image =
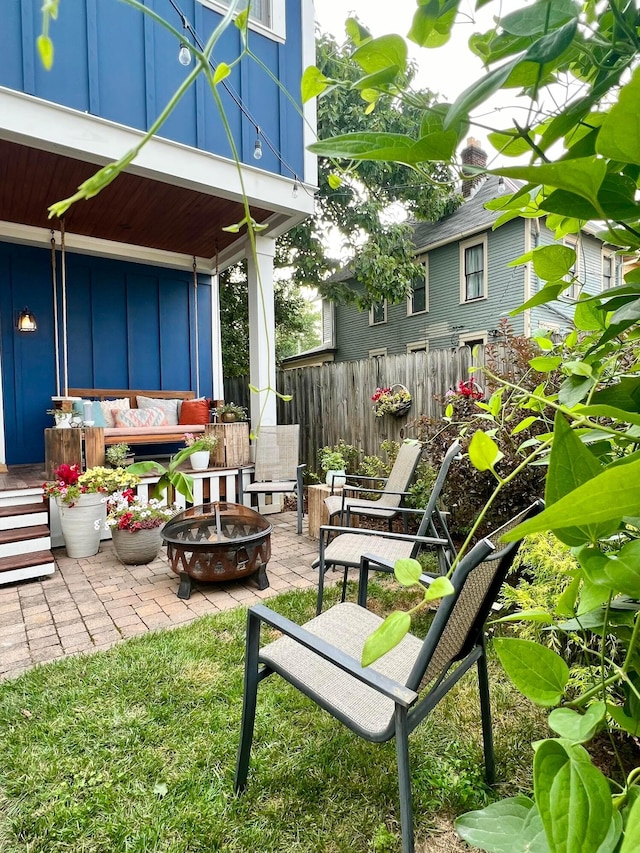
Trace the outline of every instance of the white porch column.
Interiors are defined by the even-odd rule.
[[[212,345],[213,399],[220,400],[224,400],[223,368],[222,363],[221,340],[220,305],[220,286],[219,275],[215,274],[211,275]]]
[[[247,245],[248,306],[250,346],[250,384],[259,389],[275,388],[276,375],[275,366],[275,327],[273,273],[273,260],[275,252],[275,239],[256,235],[255,239],[256,249],[255,258],[249,241]],[[260,425],[271,425],[276,423],[276,399],[274,393],[261,390],[259,394],[252,393],[250,405],[251,425],[254,430]]]

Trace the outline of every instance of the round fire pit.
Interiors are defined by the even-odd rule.
[[[242,505],[224,502],[214,502],[192,507],[177,514],[163,528],[162,535],[167,545],[168,558],[171,568],[181,578],[177,596],[188,600],[192,587],[192,579],[208,582],[217,582],[239,579],[251,575],[261,591],[269,586],[266,567],[271,555],[270,538],[272,526],[263,516],[251,509]]]

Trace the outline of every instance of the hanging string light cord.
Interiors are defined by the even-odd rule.
[[[60,218],[61,248],[61,279],[62,301],[62,316],[63,338],[63,393],[66,398],[68,395],[68,358],[67,335],[67,305],[66,282],[66,261],[65,232],[64,219]]]
[[[195,254],[193,257],[193,274],[194,296],[194,305],[195,303],[194,313],[195,335],[194,334],[195,350],[196,391],[196,397],[200,398],[200,381],[199,358],[199,332],[198,309],[198,287],[197,264]]]
[[[284,159],[247,108],[239,95],[226,80],[222,80],[221,84],[244,116],[256,128],[257,139],[262,139],[267,147],[283,167],[290,172],[296,184],[301,183],[294,168]],[[175,0],[168,0],[181,21],[183,27],[191,36],[195,44],[201,52],[204,48],[204,44]],[[211,67],[215,71],[217,66],[209,56],[208,61]]]

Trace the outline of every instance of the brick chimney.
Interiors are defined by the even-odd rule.
[[[465,178],[465,166],[470,166],[482,168],[486,168],[487,162],[487,154],[481,147],[480,142],[474,138],[471,137],[467,139],[467,147],[462,151],[461,156],[463,165],[462,170],[462,194],[465,199],[470,198],[477,187],[485,180],[483,175],[471,175]]]

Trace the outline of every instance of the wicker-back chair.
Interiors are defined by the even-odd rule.
[[[377,557],[363,557],[360,570],[359,604],[341,602],[300,627],[261,604],[250,608],[248,617],[243,716],[234,789],[239,793],[246,786],[255,717],[258,684],[276,672],[357,734],[371,742],[385,742],[395,737],[398,771],[403,853],[414,852],[412,801],[407,737],[472,665],[477,665],[487,782],[492,785],[495,774],[488,679],[483,626],[517,551],[519,543],[511,543],[496,553],[493,542],[485,538],[459,564],[451,577],[454,593],[443,598],[424,641],[411,634],[370,666],[363,668],[360,664],[364,642],[382,622],[382,618],[365,608],[368,572],[380,566]],[[264,622],[284,635],[260,649],[260,625]],[[518,523],[543,508],[539,501],[512,521]]]
[[[379,483],[381,478],[352,475],[348,475],[341,495],[332,494],[324,500],[328,510],[330,523],[339,515],[341,525],[349,526],[351,513],[367,517],[386,520],[390,531],[392,521],[396,518],[403,498],[409,494],[408,490],[423,452],[422,445],[416,441],[405,441],[400,447],[395,462],[381,490],[365,484],[367,480]],[[376,499],[361,498],[361,494],[378,494]],[[358,482],[356,486],[352,481]]]
[[[330,567],[340,566],[344,568],[342,583],[342,601],[345,599],[348,570],[359,566],[362,554],[372,553],[394,562],[398,559],[416,556],[423,548],[436,547],[441,572],[448,571],[455,551],[444,519],[438,509],[438,503],[450,466],[460,453],[461,445],[456,441],[449,448],[442,462],[426,506],[423,510],[397,509],[405,515],[422,513],[416,535],[412,535],[337,526],[323,526],[320,531],[318,567],[319,571],[317,613],[321,612],[324,590],[324,576]]]
[[[266,425],[261,427],[255,446],[255,469],[254,482],[244,487],[240,476],[239,500],[242,504],[244,495],[286,493],[295,493],[297,498],[297,533],[302,534],[303,502],[303,494],[302,477],[305,464],[299,464],[299,425]]]

